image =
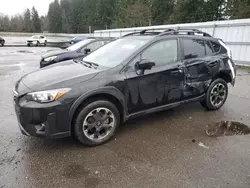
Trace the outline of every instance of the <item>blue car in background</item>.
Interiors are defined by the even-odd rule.
[[[70,44],[75,44],[88,38],[85,36],[78,36],[74,37],[74,38],[70,40]]]
[[[0,37],[0,45],[3,46],[4,46],[5,42],[5,40],[4,39]]]
[[[71,46],[66,49],[57,50],[51,51],[43,55],[42,56],[40,63],[40,68],[41,68],[57,63],[68,60],[70,60],[86,56],[86,55],[95,50],[108,43],[113,39],[109,38],[90,38],[85,40],[84,40],[75,44]]]

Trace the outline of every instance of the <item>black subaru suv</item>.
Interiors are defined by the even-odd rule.
[[[15,108],[20,128],[24,135],[54,138],[67,137],[73,135],[83,144],[89,146],[95,146],[105,143],[113,137],[120,124],[133,117],[172,108],[187,102],[199,102],[209,110],[216,110],[222,107],[228,97],[228,83],[234,85],[236,76],[235,66],[229,49],[221,40],[213,38],[208,34],[198,30],[184,29],[169,29],[165,30],[146,30],[129,34],[104,46],[82,59],[66,61],[57,65],[53,65],[29,74],[21,78],[15,85],[14,94]]]

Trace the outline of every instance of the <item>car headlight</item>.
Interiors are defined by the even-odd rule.
[[[56,56],[50,56],[52,57],[45,58],[44,61],[48,62],[52,61],[58,57]]]
[[[34,101],[42,103],[47,103],[52,102],[56,100],[57,100],[63,96],[71,90],[70,88],[62,88],[64,89],[59,89],[44,91],[35,92],[29,93],[26,95],[26,99],[29,101]]]

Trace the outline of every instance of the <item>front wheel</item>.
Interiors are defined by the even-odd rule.
[[[219,78],[219,79],[214,80],[209,87],[207,91],[205,100],[203,101],[201,101],[201,105],[209,110],[217,110],[221,108],[223,106],[227,99],[228,93],[228,86],[225,80]]]
[[[39,40],[38,42],[37,40],[36,46],[38,47],[40,44]]]
[[[44,46],[47,46],[47,41],[45,41],[44,44]]]
[[[116,106],[112,103],[108,101],[104,100],[98,100],[93,102],[92,102],[84,106],[80,112],[79,112],[74,125],[74,132],[76,137],[83,145],[90,146],[95,146],[103,144],[111,139],[115,134],[119,127],[120,121],[120,114]]]

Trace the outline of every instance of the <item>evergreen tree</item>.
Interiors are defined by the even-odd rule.
[[[32,9],[31,16],[32,28],[32,32],[41,32],[41,21],[38,13],[36,9],[35,8],[34,6]]]
[[[27,32],[31,32],[32,31],[32,27],[31,16],[30,11],[31,10],[27,9],[24,14],[24,19],[25,31]]]
[[[0,31],[15,31],[38,32],[42,30],[47,30],[50,32],[57,33],[61,32],[66,33],[85,33],[89,31],[89,26],[91,26],[92,30],[110,28],[133,27],[139,26],[158,25],[174,23],[187,23],[208,21],[230,19],[235,19],[250,18],[250,0],[54,0],[49,6],[48,14],[40,19],[36,9],[33,6],[32,10],[27,9],[23,16],[15,15],[10,18],[8,16],[0,14]]]
[[[49,27],[51,32],[56,33],[62,32],[62,13],[60,5],[58,1],[59,0],[56,0],[49,5],[48,17],[49,23]]]
[[[237,19],[250,18],[250,0],[228,0],[228,2],[226,8],[226,16],[227,16],[231,19]]]

